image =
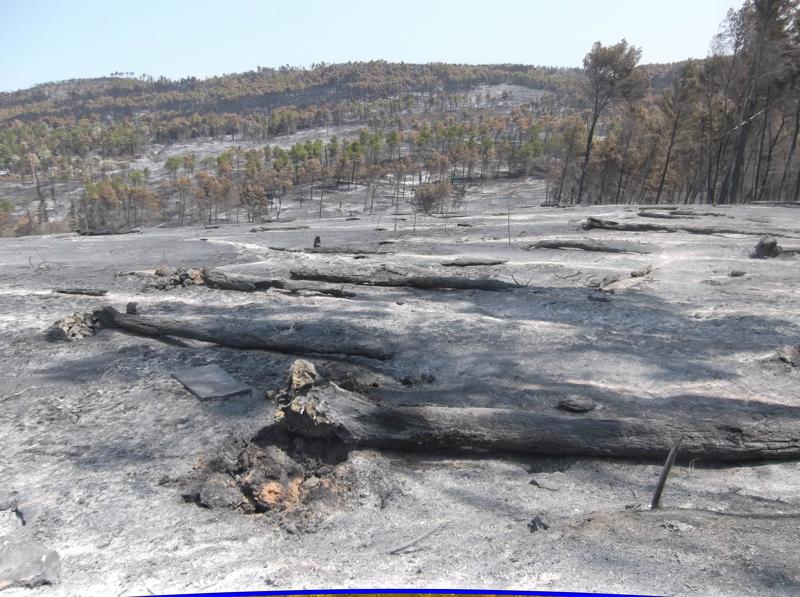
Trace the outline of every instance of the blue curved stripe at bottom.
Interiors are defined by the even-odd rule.
[[[656,595],[622,593],[568,592],[560,591],[486,590],[472,589],[333,589],[331,590],[284,590],[262,591],[243,591],[200,593],[159,594],[154,597],[246,597],[332,595],[379,595],[394,594],[415,595],[424,594],[447,595],[487,595],[510,596],[543,597],[661,597]]]

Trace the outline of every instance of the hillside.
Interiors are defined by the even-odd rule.
[[[575,84],[576,69],[563,69],[516,65],[397,64],[377,62],[316,66],[310,69],[283,67],[279,69],[260,68],[254,71],[199,80],[192,78],[175,81],[113,77],[46,84],[22,91],[0,94],[0,123],[15,118],[26,121],[58,116],[89,117],[93,115],[121,117],[147,112],[155,118],[167,117],[173,113],[213,112],[242,114],[255,110],[266,111],[288,105],[303,107],[313,104],[358,101],[399,96],[408,93],[467,90],[479,84],[514,84],[560,92]]]

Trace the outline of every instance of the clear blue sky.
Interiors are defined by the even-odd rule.
[[[251,70],[258,66],[306,66],[323,61],[330,63],[376,59],[411,62],[516,63],[577,67],[593,42],[614,43],[623,37],[643,49],[643,62],[667,62],[707,55],[710,40],[729,8],[741,6],[742,0],[441,0],[323,0],[222,0],[0,0],[0,90],[13,90],[48,81],[105,75],[117,71],[163,75],[174,78],[191,75],[198,77]]]

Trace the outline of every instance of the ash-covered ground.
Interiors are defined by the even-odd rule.
[[[474,188],[458,218],[379,213],[316,219],[313,206],[265,228],[305,227],[249,232],[253,225],[146,230],[141,234],[86,238],[70,234],[0,240],[0,354],[4,373],[0,388],[0,535],[37,540],[61,555],[61,578],[55,585],[4,591],[5,595],[128,595],[172,592],[350,587],[442,587],[600,591],[684,595],[797,595],[800,591],[800,463],[764,462],[735,465],[680,461],[673,469],[658,512],[629,507],[649,502],[662,462],[533,456],[352,450],[333,475],[342,481],[335,498],[257,514],[200,505],[185,497],[187,480],[234,446],[246,445],[271,423],[276,405],[271,399],[295,358],[306,358],[329,375],[343,377],[389,403],[505,407],[548,413],[564,395],[590,396],[599,407],[587,416],[695,419],[734,413],[750,419],[800,416],[800,369],[776,356],[777,349],[800,344],[800,256],[753,259],[749,255],[761,235],[778,232],[781,245],[800,245],[800,209],[762,206],[712,209],[714,215],[676,216],[662,221],[672,227],[714,226],[742,233],[628,232],[577,229],[589,215],[624,222],[659,222],[626,207],[543,208],[534,183]],[[134,300],[141,314],[190,322],[225,317],[326,331],[333,322],[395,350],[386,361],[233,349],[189,340],[182,346],[111,329],[71,342],[50,342],[43,333],[55,320],[105,305],[123,309]],[[298,267],[330,272],[406,271],[516,281],[518,288],[500,292],[338,285],[356,295],[350,299],[277,290],[249,293],[195,286],[156,290],[141,276],[114,276],[121,272],[161,267],[205,267],[284,280]],[[171,376],[177,368],[214,363],[253,387],[253,394],[201,402]],[[539,240],[589,239],[628,243],[639,252],[618,253],[530,248]],[[500,265],[452,268],[441,263],[465,256],[497,259]],[[317,235],[324,246],[368,253],[310,253],[275,250],[310,248]],[[57,287],[107,288],[103,297],[54,294]],[[532,531],[528,523],[537,515],[549,528]]]

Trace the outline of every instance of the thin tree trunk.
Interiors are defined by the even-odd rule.
[[[783,194],[790,170],[797,143],[798,135],[800,132],[800,99],[798,99],[795,113],[794,130],[792,137],[790,148],[788,153],[780,183],[778,189],[778,195],[780,198]]]
[[[766,188],[767,190],[769,175],[771,170],[773,153],[785,125],[786,119],[783,113],[781,117],[781,122],[775,135],[769,142],[768,151],[765,165],[763,171],[763,175],[758,196],[755,198],[759,201],[763,199]]]
[[[595,128],[601,111],[596,100],[592,118],[591,125],[589,129],[587,140],[581,171],[578,188],[577,201],[580,204],[583,194],[585,182],[585,177],[591,153]]]
[[[654,203],[658,205],[662,193],[668,168],[670,163],[671,155],[681,115],[681,110],[679,109],[676,113],[674,118],[664,164],[661,174],[658,188]]]

